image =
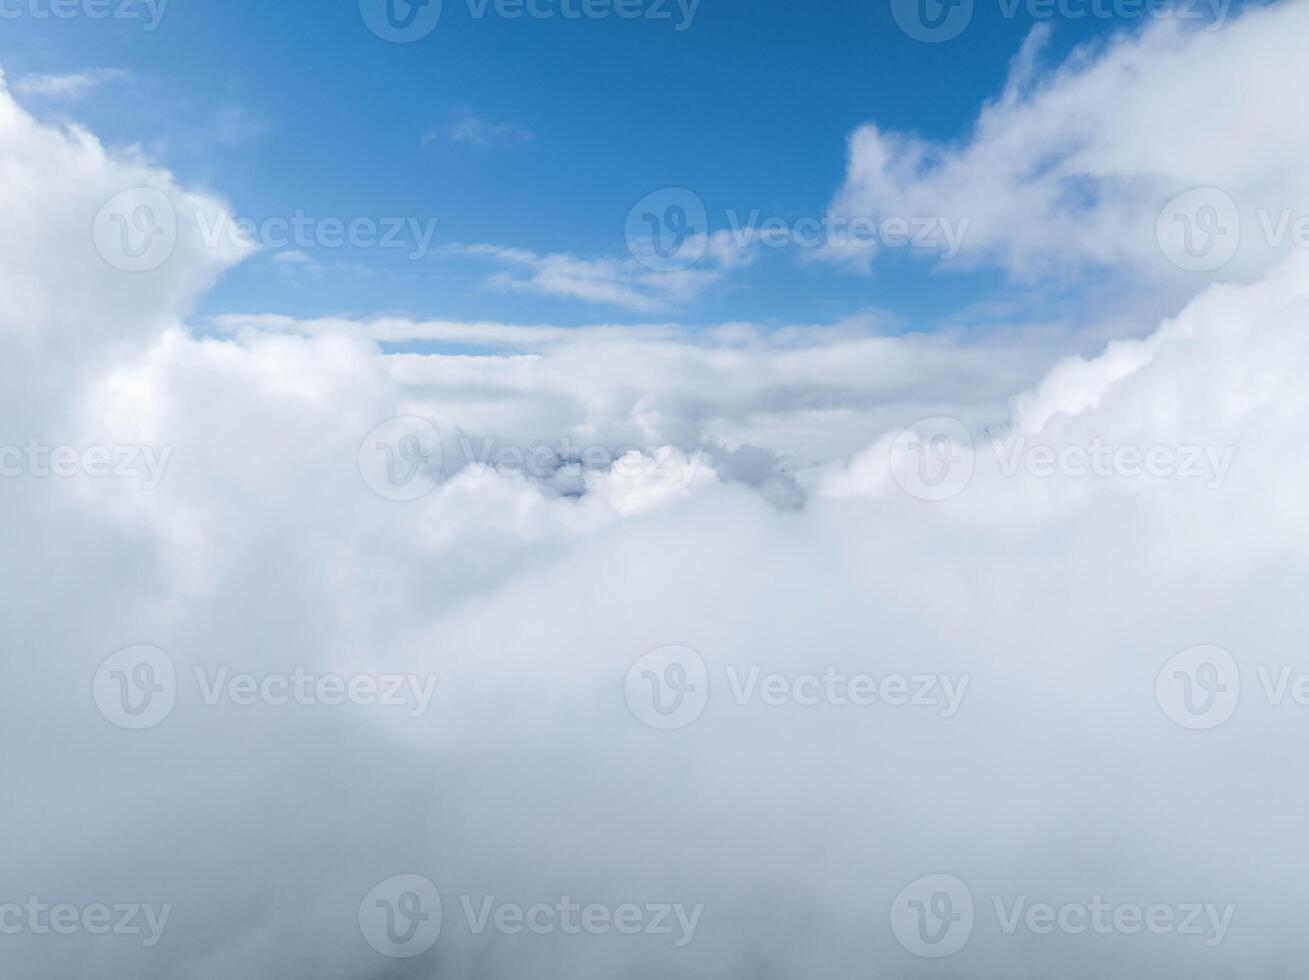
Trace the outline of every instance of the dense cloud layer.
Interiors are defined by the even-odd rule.
[[[769,335],[738,324],[696,338],[676,331],[229,318],[208,338],[185,324],[192,302],[237,255],[205,248],[185,217],[223,207],[143,162],[108,155],[89,135],[40,125],[0,94],[0,225],[13,230],[0,262],[0,373],[6,422],[0,500],[7,526],[0,729],[6,744],[0,819],[12,847],[0,870],[0,941],[7,973],[25,977],[209,978],[990,976],[1041,977],[1282,975],[1302,961],[1301,708],[1293,681],[1275,706],[1282,664],[1302,670],[1309,535],[1303,508],[1309,261],[1299,254],[1244,284],[1213,285],[1147,337],[1053,365],[1033,337],[881,337],[873,320]],[[174,255],[152,272],[124,273],[98,255],[90,230],[104,202],[140,185],[164,192],[181,218]],[[399,677],[402,705],[295,703],[296,676]],[[32,444],[132,455],[133,476],[58,476],[27,449]],[[412,920],[420,946],[435,907],[414,880],[369,891],[397,874],[428,878],[444,898],[440,939],[413,959],[378,952]],[[96,935],[87,908],[148,903],[141,933]],[[138,680],[164,686],[168,661],[177,674],[167,717],[130,714]],[[1302,5],[1251,17],[1205,45],[1282,32]],[[382,344],[427,339],[501,349],[501,354],[385,354]],[[69,936],[43,933],[28,896],[83,915]],[[565,896],[592,913],[533,912],[539,935],[496,906],[560,905]],[[287,676],[242,706],[242,689],[210,687],[241,674]],[[930,943],[915,916],[964,912],[964,884],[974,921],[944,919],[944,945]],[[1187,681],[1236,711],[1227,721],[1176,697]],[[1230,650],[1237,673],[1220,657],[1164,664],[1199,643]],[[664,646],[695,688],[679,707]],[[430,420],[441,445],[423,428],[375,430],[395,416]],[[1065,110],[1035,100],[1022,111],[1036,124]],[[626,903],[640,908],[632,936],[613,923]],[[1094,78],[1131,46],[1079,70]],[[140,644],[159,654],[106,658]]]

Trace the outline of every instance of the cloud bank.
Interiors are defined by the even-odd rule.
[[[105,202],[145,186],[184,216],[226,207],[143,160],[111,155],[87,132],[42,126],[0,94],[1,199],[0,308],[5,634],[0,725],[8,746],[0,820],[14,845],[0,872],[0,939],[9,971],[25,977],[177,978],[632,977],[1280,975],[1303,961],[1298,677],[1309,538],[1303,506],[1309,261],[1297,253],[1234,282],[1192,280],[1194,297],[1146,337],[1054,363],[1024,334],[885,336],[876,318],[772,333],[741,323],[691,338],[674,326],[566,331],[550,327],[230,316],[210,335],[187,324],[197,299],[242,254],[209,248],[183,216],[168,260],[137,273],[107,263],[92,231]],[[847,193],[956,199],[988,158],[1057,159],[1047,177],[997,170],[996,201],[1032,209],[1079,262],[1140,257],[1127,198],[1109,195],[1062,227],[1057,199],[1072,175],[1164,170],[1169,180],[1288,181],[1297,140],[1259,111],[1242,111],[1228,160],[1203,148],[1235,97],[1208,77],[1252,87],[1295,60],[1241,61],[1260,44],[1284,51],[1303,4],[1252,13],[1209,39],[1147,31],[1003,97],[971,148],[928,170],[873,162],[883,138],[862,132]],[[94,450],[170,449],[158,487],[133,474],[90,476]],[[1156,133],[1154,71],[1195,81],[1214,106],[1177,95],[1168,139]],[[1014,265],[1053,243],[1033,230],[995,233],[989,248]],[[99,909],[137,908],[138,931],[100,926]],[[1105,132],[1067,121],[1103,93]],[[78,911],[54,929],[49,905]]]

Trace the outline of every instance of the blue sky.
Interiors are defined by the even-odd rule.
[[[389,44],[366,28],[356,0],[307,4],[170,0],[153,32],[141,20],[33,17],[47,0],[7,0],[10,9],[28,12],[0,23],[0,57],[11,83],[25,75],[113,71],[75,99],[19,93],[33,111],[91,121],[98,136],[112,143],[135,142],[185,180],[207,186],[230,201],[236,214],[260,220],[276,216],[437,220],[431,250],[412,260],[407,249],[304,249],[308,262],[275,261],[270,249],[225,275],[199,312],[271,312],[302,316],[399,311],[422,317],[564,324],[677,321],[695,325],[747,319],[762,323],[829,322],[870,309],[888,310],[902,324],[920,327],[988,295],[1000,281],[995,273],[934,273],[932,262],[888,250],[867,276],[771,249],[690,300],[648,309],[511,288],[494,278],[504,265],[451,251],[458,245],[484,245],[625,260],[624,223],[632,204],[659,187],[689,187],[705,202],[711,231],[728,226],[728,212],[795,219],[823,214],[845,175],[845,138],[863,122],[947,142],[965,136],[983,98],[996,94],[1033,20],[1025,13],[1006,18],[997,2],[979,2],[966,32],[948,44],[922,44],[899,30],[886,3],[836,0],[821,3],[703,0],[689,24],[673,4],[670,20],[474,17],[466,0],[446,0],[439,25],[420,42]],[[1057,20],[1045,58],[1055,61],[1074,45],[1123,26],[1111,19]]]

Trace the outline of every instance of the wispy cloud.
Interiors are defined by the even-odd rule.
[[[693,301],[707,289],[724,278],[727,271],[750,263],[754,253],[752,248],[736,249],[726,233],[714,233],[699,266],[671,271],[653,270],[629,257],[605,256],[586,258],[563,252],[542,254],[528,249],[486,244],[455,244],[446,249],[448,253],[489,261],[502,267],[502,271],[488,277],[486,282],[489,287],[550,295],[587,302],[618,306],[638,312],[656,312],[680,306]]]
[[[265,117],[242,105],[233,103],[223,106],[218,112],[213,121],[214,132],[220,144],[229,147],[239,146],[254,141],[267,132],[269,125]]]
[[[451,111],[449,121],[439,133],[435,128],[430,128],[423,134],[422,143],[425,147],[435,142],[443,135],[448,142],[483,148],[516,146],[530,141],[535,137],[531,130],[514,123],[493,121],[477,115],[469,105],[458,105]]]
[[[102,85],[125,79],[129,73],[119,69],[93,69],[75,73],[63,74],[33,74],[24,76],[14,81],[13,90],[20,95],[53,99],[79,99]]]
[[[290,275],[303,272],[316,277],[322,274],[322,264],[300,249],[290,249],[274,254],[271,259],[272,263]]]

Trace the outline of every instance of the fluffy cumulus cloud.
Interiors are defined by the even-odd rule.
[[[0,705],[8,853],[0,869],[0,938],[6,971],[21,977],[179,978],[632,977],[1283,975],[1301,964],[1303,671],[1309,538],[1303,506],[1309,261],[1296,253],[1231,282],[1193,281],[1193,297],[1145,337],[1049,363],[1049,346],[1025,334],[888,336],[879,317],[771,332],[741,323],[690,336],[672,325],[581,330],[489,324],[228,317],[204,331],[187,322],[195,301],[241,254],[205,247],[196,218],[225,206],[146,161],[108,154],[89,133],[42,126],[0,93],[0,295],[4,646]],[[1303,4],[1253,13],[1210,36],[1144,33],[1005,95],[972,145],[923,171],[867,156],[884,138],[861,132],[848,193],[980,194],[968,176],[992,173],[999,203],[1024,197],[1058,229],[1060,173],[1105,176],[1152,167],[1181,182],[1223,178],[1235,189],[1293,182],[1291,120],[1256,101],[1212,152],[1223,114],[1294,58],[1243,54],[1289,47]],[[1090,260],[1131,248],[1125,198],[1083,202],[1101,238],[1074,221],[1059,244]],[[1015,259],[1045,244],[1014,229],[991,247]],[[164,227],[172,250],[155,265],[140,242]],[[1045,158],[1048,169],[1019,178],[1009,160]],[[1167,134],[1152,111],[1171,105]]]
[[[1309,212],[1309,182],[1301,164],[1309,150],[1309,122],[1284,108],[1287,95],[1299,85],[1296,51],[1309,26],[1309,7],[1299,2],[1252,8],[1220,29],[1165,17],[1138,32],[1122,32],[1111,42],[1079,50],[1055,69],[1043,69],[1046,27],[1037,28],[1014,61],[1004,93],[986,105],[966,139],[948,145],[866,124],[850,136],[848,175],[834,205],[842,213],[875,218],[946,218],[967,223],[962,249],[953,264],[999,266],[1016,280],[1075,278],[1109,272],[1129,274],[1156,285],[1191,272],[1186,234],[1189,218],[1192,252],[1201,248],[1208,233],[1220,234],[1218,248],[1231,274],[1247,276],[1266,271],[1296,247],[1291,228]],[[869,249],[833,249],[828,258],[867,265],[875,254]],[[1201,191],[1168,210],[1179,194]]]

